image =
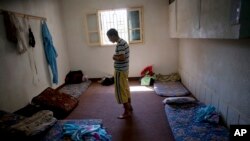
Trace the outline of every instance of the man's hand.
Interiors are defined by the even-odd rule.
[[[117,54],[119,55],[114,54],[113,56],[113,60],[118,61],[124,61],[125,59],[125,55],[123,54]]]

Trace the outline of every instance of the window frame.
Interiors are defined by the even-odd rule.
[[[99,12],[101,11],[112,10],[116,10],[114,9],[107,9],[105,10],[98,10],[94,12],[90,13],[87,13],[85,16],[85,24],[86,34],[87,42],[89,46],[102,46],[100,47],[109,46],[113,46],[113,44],[107,45],[103,45],[102,42],[101,31],[100,26],[101,28],[100,16]],[[139,11],[139,26],[141,27],[133,29],[129,29],[129,25],[127,25],[128,35],[128,41],[126,41],[130,44],[136,44],[143,43],[144,34],[143,25],[143,7],[141,6],[137,7],[123,8],[115,8],[118,9],[125,9],[127,10],[127,14],[131,11]],[[91,25],[87,24],[89,23],[88,18],[89,15],[95,15],[96,17],[97,26],[96,30],[90,30],[89,27]],[[129,32],[131,30],[140,30],[140,40],[131,40]],[[91,42],[91,38],[90,34],[92,34],[95,33],[98,35],[98,40],[95,42]],[[129,22],[129,19],[126,21]],[[129,16],[126,17],[129,18]],[[129,24],[128,22],[127,24]]]
[[[100,31],[99,26],[98,13],[96,12],[92,12],[94,13],[87,13],[85,16],[85,23],[86,27],[85,30],[86,28],[87,41],[89,46],[96,46],[101,45],[100,42],[101,44],[100,37]],[[96,24],[97,29],[95,30],[89,30],[88,17],[90,15],[95,15],[96,17],[96,23],[97,25]],[[91,42],[91,38],[90,34],[94,34],[92,33],[97,33],[98,37],[98,41],[96,42]]]
[[[129,23],[128,24],[128,38],[129,42],[128,40],[129,44],[143,43],[143,32],[144,34],[143,29],[143,25],[142,27],[143,23],[142,25],[143,22],[142,17],[143,17],[142,13],[143,15],[142,9],[143,11],[142,7],[137,7],[135,8],[128,8],[127,10],[128,12],[133,11],[139,11],[139,23],[140,21],[139,26],[140,26],[139,28],[129,29]],[[138,40],[130,41],[131,38],[129,32],[131,30],[140,30],[140,40]],[[127,21],[129,22],[129,19]]]

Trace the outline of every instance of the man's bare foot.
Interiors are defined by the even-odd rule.
[[[133,108],[131,104],[130,103],[129,109],[132,113],[133,112]]]
[[[116,118],[120,119],[123,119],[131,117],[131,113],[127,113],[122,115],[121,115]]]

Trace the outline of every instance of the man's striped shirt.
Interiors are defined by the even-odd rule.
[[[125,54],[125,60],[123,61],[114,61],[114,66],[115,70],[120,71],[128,71],[129,69],[129,46],[126,41],[120,38],[118,42],[117,43],[115,53],[118,54]]]

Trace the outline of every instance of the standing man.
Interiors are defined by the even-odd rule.
[[[112,28],[107,31],[107,35],[109,39],[112,43],[117,42],[115,53],[113,56],[114,64],[115,73],[114,71],[115,90],[115,94],[118,104],[123,104],[124,108],[124,112],[122,115],[118,116],[118,119],[122,119],[130,117],[133,110],[132,106],[131,105],[131,99],[128,81],[129,63],[129,46],[126,41],[120,38],[116,29],[114,29]]]

